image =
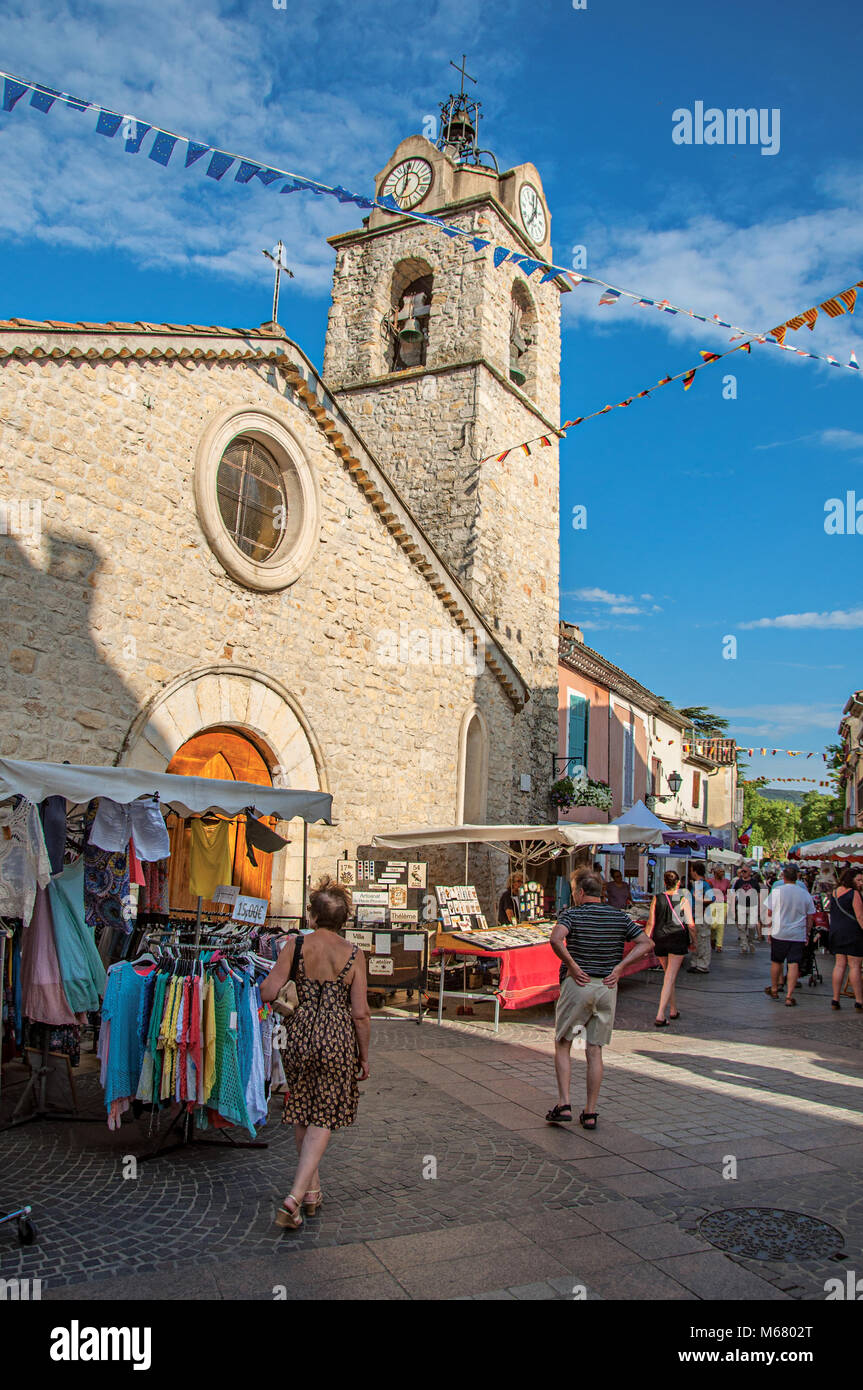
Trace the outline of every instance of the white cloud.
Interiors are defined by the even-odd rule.
[[[766,450],[792,447],[796,445],[816,443],[828,448],[844,451],[854,451],[863,449],[863,433],[837,428],[822,430],[787,441],[777,441],[753,446],[757,450]]]
[[[755,705],[743,708],[714,707],[714,712],[729,721],[740,742],[760,736],[772,739],[797,733],[814,727],[836,730],[842,712],[832,705],[801,704]]]
[[[585,602],[613,605],[632,603],[632,597],[624,595],[617,595],[597,587],[583,588],[568,592],[565,596],[575,598]]]
[[[745,225],[698,209],[673,229],[658,230],[646,222],[629,220],[616,226],[586,226],[579,238],[588,251],[587,276],[594,272],[602,279],[655,300],[665,298],[682,309],[720,318],[751,333],[766,333],[775,325],[851,285],[863,257],[863,226],[860,171],[845,170],[843,176],[822,180],[821,205],[811,212],[769,215]],[[564,298],[564,314],[570,325],[577,319],[612,332],[615,324],[636,322],[658,330],[677,340],[697,338],[705,348],[728,342],[731,330],[711,327],[684,314],[672,315],[622,298],[612,307],[598,307],[600,292],[595,285],[583,284]],[[829,321],[829,337],[815,341],[809,331],[788,332],[788,344],[841,357],[862,345],[853,318],[847,315]],[[816,364],[784,352],[780,358],[811,371]],[[754,345],[753,351],[780,360],[778,348]]]
[[[780,615],[772,618],[764,618],[739,624],[742,629],[755,629],[772,628],[795,629],[815,628],[828,629],[854,629],[863,627],[863,606],[852,609],[821,612],[812,612]]]

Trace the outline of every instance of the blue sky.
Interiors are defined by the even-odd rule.
[[[588,274],[761,331],[863,278],[863,190],[856,95],[863,13],[849,1],[729,0],[721,6],[593,0],[576,12],[570,0],[346,3],[317,0],[277,11],[270,0],[154,0],[144,8],[92,0],[6,0],[0,15],[0,67],[234,151],[367,192],[397,142],[421,126],[450,88],[449,60],[466,52],[484,104],[482,135],[504,168],[529,159],[540,169],[551,213],[555,261],[569,265],[575,245],[587,247]],[[589,643],[676,704],[702,703],[727,714],[740,743],[817,750],[832,741],[845,699],[861,680],[861,536],[826,536],[824,503],[854,489],[863,500],[863,381],[855,375],[763,347],[701,372],[686,395],[679,384],[571,431],[561,450],[562,617],[583,623]],[[358,211],[326,200],[207,180],[201,171],[160,167],[93,133],[93,117],[56,109],[44,117],[22,104],[0,119],[0,317],[256,324],[270,317],[271,277],[260,249],[283,238],[296,276],[283,298],[281,321],[317,363],[321,361],[332,263],[325,237],[358,224]],[[563,418],[585,414],[699,362],[698,349],[724,350],[729,333],[635,307],[597,308],[597,294],[584,286],[565,298],[562,375]],[[680,146],[671,141],[672,112],[695,104],[780,110],[780,148],[772,157],[755,146]],[[788,339],[816,352],[863,357],[856,322],[862,310]],[[819,777],[815,761],[754,758],[753,772]],[[589,508],[586,532],[569,525],[575,504]],[[737,399],[722,399],[723,375],[737,375]],[[723,660],[723,637],[737,637],[737,659]]]

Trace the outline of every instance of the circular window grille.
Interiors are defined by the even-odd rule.
[[[219,465],[217,476],[217,494],[220,513],[228,533],[242,553],[259,562],[266,561],[277,549],[287,525],[287,494],[281,472],[273,456],[259,442],[247,437],[239,437],[225,451]]]

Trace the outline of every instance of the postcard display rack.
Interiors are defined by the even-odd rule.
[[[362,949],[366,959],[369,1002],[379,1005],[398,991],[405,991],[410,999],[417,995],[417,1022],[421,1023],[428,974],[429,934],[424,922],[428,867],[424,862],[385,860],[338,860],[337,880],[351,890],[354,907],[354,925],[345,932],[346,940]]]

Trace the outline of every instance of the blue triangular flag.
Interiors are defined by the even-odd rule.
[[[491,244],[490,241],[478,237],[474,237],[470,239],[472,247],[477,251],[483,250]]]
[[[188,168],[211,149],[209,145],[189,140],[187,143],[188,146],[185,159],[185,167]]]
[[[266,187],[284,176],[282,172],[274,169],[264,167],[259,169],[256,176]]]
[[[4,79],[3,111],[11,111],[19,99],[27,92],[31,90],[28,86],[13,79],[8,77]]]
[[[377,199],[377,204],[385,209],[393,211],[400,214],[402,210],[400,206],[392,195],[380,195]]]
[[[248,183],[254,175],[261,171],[262,166],[248,161],[241,161],[238,169],[235,174],[234,181],[244,184]]]
[[[134,133],[126,138],[124,147],[126,152],[131,153],[139,153],[143,139],[152,128],[149,124],[144,123],[133,118],[128,118],[130,125],[134,127]]]
[[[122,123],[123,117],[114,113],[100,109],[97,124],[97,133],[100,133],[110,138],[114,136]]]
[[[546,272],[542,277],[540,283],[544,283],[557,278],[561,272],[556,267],[548,267]]]
[[[159,132],[155,138],[148,157],[164,166],[168,164],[179,137]]]
[[[497,246],[493,253],[493,261],[496,268],[500,266],[509,256],[510,253],[508,248]]]
[[[33,92],[31,98],[30,105],[44,113],[50,111],[51,107],[54,103],[57,97],[61,95],[57,90],[44,87],[37,87]]]
[[[221,179],[234,162],[234,157],[229,155],[224,152],[216,150],[213,154],[206,172],[207,176],[217,180]]]
[[[510,259],[517,263],[525,275],[529,276],[546,264],[544,262],[534,259],[525,255],[513,253]]]

